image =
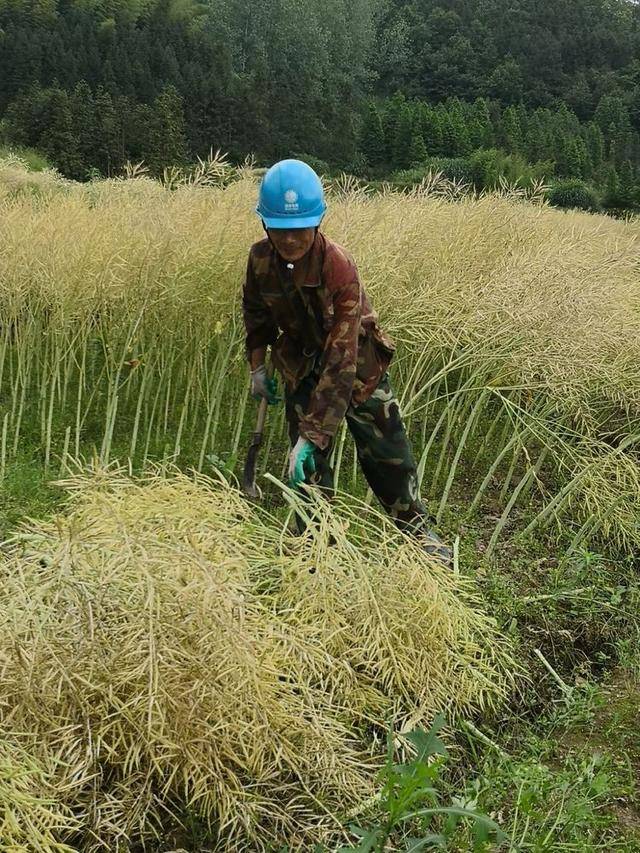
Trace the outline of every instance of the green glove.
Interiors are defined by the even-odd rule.
[[[277,380],[274,378],[268,378],[265,365],[263,364],[251,372],[251,395],[258,400],[262,398],[266,399],[269,405],[273,405],[281,401],[277,393]]]
[[[289,456],[289,484],[292,488],[296,488],[305,481],[307,474],[311,474],[315,473],[316,469],[314,454],[316,447],[311,441],[300,436]]]

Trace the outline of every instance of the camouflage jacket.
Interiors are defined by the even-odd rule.
[[[391,361],[395,348],[393,341],[379,328],[377,316],[362,287],[354,261],[342,247],[318,233],[310,252],[291,269],[281,260],[267,238],[253,245],[250,251],[243,293],[243,313],[246,330],[246,352],[272,344],[273,361],[291,394],[308,374],[315,370],[319,378],[308,408],[299,425],[299,433],[323,449],[328,446],[351,402],[359,405],[372,394]]]

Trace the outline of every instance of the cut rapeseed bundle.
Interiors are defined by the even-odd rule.
[[[69,835],[78,824],[69,808],[59,801],[51,784],[55,773],[39,763],[21,747],[17,741],[6,737],[0,729],[0,835],[1,849],[14,853],[73,853],[73,849],[58,840],[64,835]]]
[[[189,811],[208,825],[222,850],[259,850],[274,842],[302,850],[339,831],[341,814],[371,794],[376,757],[368,744],[369,726],[384,727],[393,709],[396,722],[427,722],[438,709],[464,714],[500,700],[509,684],[510,659],[491,621],[476,611],[467,583],[447,573],[385,526],[365,548],[362,522],[356,516],[324,506],[317,530],[293,541],[276,520],[246,504],[233,487],[201,477],[149,475],[143,483],[106,473],[67,482],[72,493],[67,515],[32,526],[12,539],[0,565],[0,581],[5,607],[0,617],[0,662],[4,679],[0,730],[15,739],[33,762],[48,768],[56,807],[78,816],[82,828],[58,835],[77,850],[114,849],[120,839],[147,840]],[[336,545],[327,548],[327,531],[335,531]]]

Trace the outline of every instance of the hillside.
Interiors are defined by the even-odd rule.
[[[369,100],[383,105],[397,92],[432,109],[456,99],[469,107],[481,97],[495,124],[495,140],[476,139],[470,125],[472,149],[497,147],[523,156],[529,163],[557,161],[557,173],[546,164],[545,176],[586,177],[605,190],[608,174],[592,175],[581,161],[581,142],[593,120],[605,138],[604,157],[634,191],[640,159],[639,5],[625,0],[578,0],[537,3],[494,0],[490,3],[431,0],[320,3],[314,0],[288,4],[267,0],[250,4],[214,1],[204,4],[169,2],[89,3],[25,0],[4,0],[0,4],[0,113],[5,141],[41,149],[67,176],[84,180],[96,170],[106,177],[120,172],[125,162],[144,160],[157,176],[166,167],[221,149],[240,162],[252,152],[262,163],[297,153],[321,160],[331,169],[358,173],[378,165],[387,173],[433,156],[459,157],[460,140],[453,129],[434,141],[415,118],[405,134],[388,134],[371,158],[371,139],[362,133]],[[529,115],[538,110],[568,110],[569,120],[556,122],[551,139],[519,147],[502,125],[505,109],[518,106]],[[411,152],[411,137],[419,127],[422,143]],[[564,151],[570,141],[578,144],[579,152]],[[625,163],[631,163],[631,175],[620,175]]]

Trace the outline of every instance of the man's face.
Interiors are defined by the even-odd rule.
[[[310,249],[314,242],[316,229],[312,227],[310,228],[286,229],[279,229],[269,228],[267,232],[279,255],[286,261],[291,262],[295,262],[301,259]]]

